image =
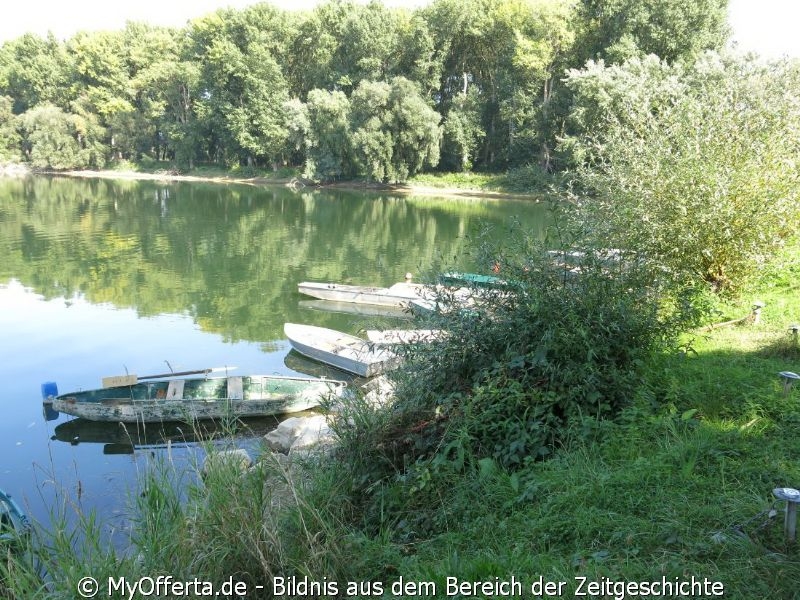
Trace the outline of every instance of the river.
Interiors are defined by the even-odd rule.
[[[43,412],[40,384],[55,381],[60,392],[99,387],[101,376],[135,373],[139,375],[211,367],[236,367],[236,374],[320,374],[320,368],[290,352],[282,327],[286,321],[326,326],[356,334],[367,326],[397,325],[395,317],[333,312],[297,293],[297,283],[306,280],[389,286],[411,272],[419,278],[436,267],[476,269],[467,250],[470,238],[488,223],[500,238],[515,218],[533,230],[542,229],[547,216],[543,205],[524,200],[420,198],[340,191],[293,191],[284,187],[67,178],[36,176],[17,179],[0,179],[0,431],[0,487],[14,496],[40,522],[49,522],[61,511],[95,512],[113,528],[124,529],[128,502],[147,458],[168,454],[170,460],[196,460],[198,449],[190,426],[175,424],[163,427],[76,426],[65,414],[48,420]],[[259,437],[275,424],[261,419],[239,433],[235,443],[257,454]]]

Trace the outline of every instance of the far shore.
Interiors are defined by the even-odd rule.
[[[385,184],[354,181],[345,181],[321,184],[299,178],[234,177],[229,175],[210,176],[187,175],[166,171],[149,173],[136,171],[108,170],[37,171],[29,171],[23,166],[16,165],[16,169],[5,174],[16,176],[28,174],[38,174],[73,177],[174,182],[188,182],[228,184],[243,184],[259,186],[279,185],[296,189],[337,189],[382,192],[406,196],[428,196],[458,198],[515,199],[538,200],[538,196],[532,193],[528,194],[455,187],[442,187],[414,184]]]

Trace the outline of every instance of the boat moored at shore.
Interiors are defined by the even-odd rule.
[[[190,421],[233,417],[255,417],[303,411],[318,406],[327,398],[341,395],[346,384],[342,381],[274,375],[254,375],[252,376],[194,377],[144,382],[62,394],[53,399],[53,408],[60,412],[95,421],[132,422]]]
[[[386,346],[375,344],[352,335],[326,328],[292,323],[285,323],[284,328],[285,334],[293,348],[298,352],[310,358],[363,377],[371,377],[398,366],[402,359]]]

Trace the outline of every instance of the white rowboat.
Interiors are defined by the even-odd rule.
[[[364,377],[371,377],[398,366],[402,359],[385,346],[377,345],[352,335],[326,328],[292,323],[285,323],[284,332],[293,348],[301,354],[337,368]]]
[[[298,292],[319,299],[331,301],[394,307],[408,308],[412,301],[423,297],[431,286],[404,282],[397,283],[387,288],[338,284],[334,283],[304,282],[298,284]]]

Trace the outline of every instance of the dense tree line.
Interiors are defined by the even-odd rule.
[[[175,29],[130,23],[121,31],[82,32],[65,41],[27,34],[0,47],[0,160],[20,156],[37,168],[101,167],[118,160],[169,160],[186,169],[201,161],[230,166],[305,165],[306,175],[320,179],[366,177],[383,181],[402,180],[423,169],[460,170],[504,170],[514,166],[539,165],[548,171],[564,167],[564,156],[556,149],[571,108],[572,92],[562,82],[567,69],[580,69],[591,59],[613,64],[652,53],[671,63],[722,45],[727,37],[726,0],[580,0],[439,0],[413,11],[344,0],[330,0],[307,12],[286,12],[262,2],[242,10],[223,9]]]

